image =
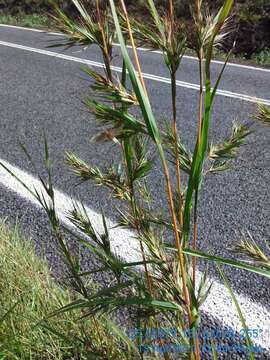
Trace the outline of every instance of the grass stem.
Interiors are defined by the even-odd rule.
[[[138,53],[136,47],[133,35],[132,36],[132,31],[130,22],[129,18],[125,4],[124,0],[120,0],[121,6],[124,13],[128,30],[130,40],[132,48],[136,66],[138,73],[139,78],[144,90],[146,95],[147,95],[147,92],[145,84],[142,73],[140,62],[138,57]]]
[[[111,61],[106,39],[104,31],[104,17],[101,15],[100,10],[100,5],[99,0],[96,0],[96,8],[98,20],[98,24],[102,37],[102,39],[103,45],[101,49],[103,56],[105,66],[108,79],[112,82],[113,82],[111,67],[110,65]]]

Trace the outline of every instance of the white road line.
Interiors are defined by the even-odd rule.
[[[61,36],[65,36],[65,34],[57,32],[48,32],[45,30],[43,30],[31,28],[19,26],[4,24],[0,24],[0,27],[14,28],[19,30],[23,30],[36,32],[45,33],[52,35]],[[227,65],[233,67],[246,69],[250,70],[266,72],[270,72],[270,68],[265,68],[248,65],[239,64],[235,63],[228,62]],[[154,50],[154,51],[147,48],[138,47],[137,50],[144,52],[150,52],[162,55],[162,52],[158,50]],[[198,61],[198,58],[193,56],[185,55],[183,57],[190,60],[194,61]],[[213,60],[212,63],[223,65],[224,61],[217,60]],[[116,46],[120,46],[119,44],[115,43],[113,44]],[[131,45],[127,47],[131,48]]]
[[[245,69],[259,71],[270,73],[270,68],[263,68],[250,65],[239,64],[235,63],[228,62],[227,65],[228,66]],[[163,52],[159,50],[152,50],[148,48],[138,47],[137,50],[144,52],[148,52],[155,53],[161,55],[163,55]],[[184,55],[183,58],[194,61],[198,62],[198,58],[194,56],[186,55]],[[212,60],[212,63],[222,65],[224,65],[224,61],[216,60]],[[114,43],[114,46],[116,46],[120,47],[120,44],[116,43]],[[128,48],[133,48],[129,45],[127,45]]]
[[[61,59],[71,61],[88,65],[95,67],[104,68],[104,64],[102,63],[80,58],[72,56],[41,49],[35,48],[13,43],[2,41],[0,41],[0,45],[13,48],[27,51],[53,57],[57,59]],[[264,104],[270,106],[270,100],[256,97],[244,94],[236,93],[230,91],[218,89],[217,95],[232,98],[249,102],[254,103],[259,103]],[[143,77],[150,80],[169,84],[171,79],[147,73],[143,73]],[[199,89],[199,85],[192,83],[177,80],[177,86],[192,89],[198,91]],[[121,68],[116,66],[112,66],[112,69],[117,72],[121,72],[122,70]]]
[[[238,331],[242,330],[242,326],[234,309],[234,306],[226,288],[220,283],[213,279],[209,279],[213,284],[210,294],[202,308],[203,312],[221,322],[221,326],[228,326]],[[45,193],[38,179],[4,160],[0,158],[0,184],[20,197],[25,199],[36,206],[40,207],[39,203],[32,196],[20,183],[1,166],[1,163],[17,176],[23,182],[33,190],[35,189],[40,193]],[[260,337],[254,341],[258,345],[266,349],[270,350],[269,332],[270,326],[269,313],[267,309],[261,305],[254,303],[244,295],[236,294],[238,300],[242,311],[246,318],[248,328],[253,329],[261,329]],[[115,229],[111,229],[112,247],[117,254],[128,261],[137,261],[140,259],[139,250],[139,246],[137,242],[130,231]],[[59,217],[65,224],[71,226],[70,222],[66,219],[66,215],[72,208],[72,199],[58,190],[55,190],[56,206]],[[84,206],[97,230],[102,228],[102,222],[101,215],[88,207]],[[113,223],[107,218],[109,226],[113,227]]]
[[[46,201],[49,200],[39,180],[31,175],[0,158],[0,184],[11,190],[23,198],[26,199],[36,206],[41,208],[40,204],[26,188],[21,184],[1,166],[1,162],[5,166],[33,191],[36,189],[40,194],[44,194]],[[108,219],[108,225],[111,229],[112,245],[113,250],[123,258],[132,261],[137,261],[140,252],[139,244],[135,243],[129,243],[127,247],[123,246],[125,244],[126,240],[132,238],[132,233],[127,230],[113,228],[115,224],[114,224]],[[72,226],[71,222],[66,217],[69,212],[73,209],[73,205],[76,200],[69,197],[56,189],[55,193],[56,205],[56,209],[60,220],[68,226]],[[101,220],[101,215],[86,206],[88,214],[92,221],[97,231],[101,233],[103,232],[103,226]]]
[[[0,27],[14,28],[14,29],[30,31],[35,32],[49,34],[58,36],[62,36],[65,35],[59,32],[52,32],[40,29],[38,29],[27,27],[18,26],[6,24],[0,24]]]

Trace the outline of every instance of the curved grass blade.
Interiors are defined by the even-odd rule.
[[[5,312],[3,316],[1,316],[0,321],[0,325],[4,322],[6,318],[10,315],[17,305],[19,304],[20,300],[19,300],[14,304]]]
[[[165,39],[165,35],[164,28],[163,26],[160,18],[153,0],[147,0],[148,6],[152,16],[159,31],[163,38],[164,39]]]
[[[109,0],[116,29],[116,31],[120,45],[124,61],[129,74],[132,85],[140,106],[149,134],[157,145],[161,157],[165,158],[163,150],[161,146],[161,135],[156,123],[151,107],[148,96],[146,95],[143,87],[140,81],[132,63],[126,47],[125,41],[122,33],[117,14],[114,2],[113,0]]]
[[[213,340],[211,340],[211,345],[213,360],[218,360],[218,355],[215,344]]]
[[[236,309],[241,322],[243,328],[245,333],[245,339],[248,346],[250,350],[253,348],[253,345],[248,332],[248,328],[243,313],[242,314],[241,308],[233,291],[227,278],[225,274],[222,270],[221,266],[217,263],[216,265],[219,272],[227,289],[228,290]],[[255,359],[254,351],[250,353],[250,359],[253,360]]]
[[[197,250],[196,251],[188,248],[184,248],[186,249],[183,249],[183,253],[187,255],[193,256],[204,259],[210,261],[234,267],[239,269],[248,271],[265,277],[270,278],[270,270],[265,269],[261,268],[242,262],[236,260],[228,259],[218,256],[211,255]],[[174,245],[168,244],[166,244],[165,247],[171,250],[176,251],[178,251],[177,250]]]

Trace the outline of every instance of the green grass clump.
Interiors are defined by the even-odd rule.
[[[253,54],[252,59],[255,63],[266,66],[270,66],[270,50],[269,48],[265,48],[265,49],[261,51],[258,53]]]
[[[12,15],[6,15],[4,14],[0,15],[0,23],[4,24],[17,25],[17,26],[30,27],[44,29],[51,29],[55,28],[55,24],[51,18],[45,15],[39,14],[34,14],[21,14],[16,16]]]
[[[111,337],[107,340],[108,330],[102,320],[91,319],[76,321],[82,314],[78,311],[61,314],[56,317],[51,317],[42,323],[42,319],[46,319],[55,310],[71,301],[70,295],[66,289],[57,284],[51,275],[46,263],[35,255],[33,247],[30,241],[24,239],[17,227],[11,230],[2,220],[0,226],[0,356],[0,360],[9,359],[86,359],[92,355],[96,359],[120,359],[120,348],[116,340]]]

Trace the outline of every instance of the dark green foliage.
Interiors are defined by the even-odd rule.
[[[105,338],[110,334],[113,324],[102,317],[78,320],[83,315],[80,310],[61,314],[57,318],[53,317],[46,318],[60,307],[69,304],[72,300],[72,296],[67,288],[56,283],[51,275],[51,271],[45,261],[36,256],[32,242],[24,238],[17,226],[12,229],[0,220],[0,274],[1,278],[0,285],[1,296],[0,305],[0,359],[7,359],[35,360],[44,359],[51,360],[78,359],[82,360],[91,359],[102,360],[106,359],[115,360],[132,359],[136,358],[121,353],[123,343],[117,336]]]
[[[53,7],[55,3],[59,5],[62,8],[72,12],[74,11],[74,8],[69,0],[57,0],[53,2],[50,0],[0,0],[0,8],[2,13],[13,15],[28,14],[49,12],[49,13],[53,11]]]

